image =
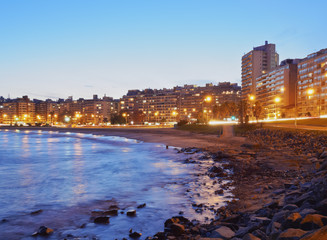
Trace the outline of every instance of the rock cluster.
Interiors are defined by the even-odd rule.
[[[327,239],[327,169],[318,169],[310,181],[290,184],[284,184],[284,188],[275,190],[271,195],[272,201],[261,208],[254,212],[241,212],[231,206],[225,207],[219,209],[220,214],[218,219],[207,225],[196,224],[183,217],[179,216],[168,219],[165,223],[165,231],[157,234],[153,237],[149,237],[146,239],[197,239],[201,240],[218,239],[247,240],[268,240],[272,239],[287,240],[304,240]],[[323,161],[323,163],[327,162],[327,156]]]
[[[256,181],[261,181],[261,186],[257,191],[259,195],[265,193],[270,202],[254,210],[249,208],[241,208],[237,201],[232,201],[226,206],[215,210],[217,218],[209,224],[200,224],[180,216],[169,219],[165,222],[165,230],[148,239],[166,239],[223,240],[227,239],[236,240],[322,240],[327,239],[327,150],[325,146],[327,142],[327,136],[312,134],[307,135],[301,132],[290,132],[284,131],[280,132],[269,129],[262,129],[247,134],[252,140],[256,139],[259,144],[248,144],[242,147],[252,150],[237,152],[233,154],[228,154],[221,151],[211,155],[216,162],[224,163],[223,168],[214,165],[206,171],[210,177],[217,178],[224,177],[227,168],[234,172],[233,181],[235,185],[246,183],[256,185]],[[270,146],[271,150],[284,147],[295,151],[301,157],[309,156],[310,161],[316,165],[312,171],[294,170],[275,170],[268,167],[264,164],[265,159],[258,161],[258,154],[252,149],[259,149],[261,145]],[[275,182],[272,184],[262,185],[266,178],[268,183]],[[260,198],[252,194],[252,199]],[[216,190],[218,195],[224,192]],[[271,136],[264,140],[262,139],[271,134]]]
[[[295,131],[270,128],[261,128],[253,131],[249,131],[245,133],[245,136],[259,144],[269,146],[276,149],[286,146],[293,149],[297,154],[311,154],[315,157],[323,153],[327,156],[327,149],[325,149],[327,141],[327,135],[317,132],[303,130],[299,130]]]

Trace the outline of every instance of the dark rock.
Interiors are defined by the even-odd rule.
[[[316,214],[309,214],[304,217],[300,224],[301,228],[301,229],[306,230],[311,230],[323,227],[324,226],[327,224],[327,217],[322,215]]]
[[[285,193],[285,189],[278,189],[274,191],[273,194],[279,195]]]
[[[247,233],[243,238],[242,240],[261,240],[261,239],[250,233]]]
[[[105,211],[104,212],[105,215],[117,216],[118,214],[118,210],[117,209],[114,209]]]
[[[109,217],[101,216],[102,217],[97,217],[94,219],[94,223],[99,224],[109,224]]]
[[[223,189],[218,189],[220,190],[216,190],[215,193],[217,195],[222,195],[224,193]]]
[[[129,238],[130,237],[134,239],[138,238],[142,236],[142,233],[134,232],[133,232],[129,234]]]
[[[174,223],[170,226],[170,231],[174,236],[178,236],[182,235],[185,231],[185,227],[182,224]]]
[[[298,228],[300,223],[302,219],[302,216],[297,212],[293,213],[292,212],[282,224],[282,228],[284,229],[291,228]]]
[[[262,231],[258,229],[254,231],[251,233],[260,239],[263,240],[268,240],[268,237],[265,232]]]
[[[298,206],[294,204],[288,204],[286,205],[281,209],[286,210],[292,211],[298,208]]]
[[[261,217],[255,216],[251,218],[251,221],[256,222],[258,222],[263,225],[268,225],[271,221],[272,220],[266,217]]]
[[[141,209],[139,208],[143,208],[147,205],[146,204],[147,203],[142,204],[136,207],[138,208]]]
[[[300,196],[295,199],[294,199],[293,203],[297,205],[298,206],[299,206],[305,201],[313,202],[313,192],[311,191],[309,192],[308,192]]]
[[[222,222],[232,223],[236,224],[240,219],[242,217],[238,214],[234,214],[222,220]]]
[[[190,221],[186,218],[182,216],[176,216],[174,217],[169,219],[165,221],[165,225],[164,223],[165,228],[170,228],[173,223],[178,223],[183,225],[187,225],[190,224]]]
[[[327,161],[324,161],[321,165],[318,171],[322,171],[327,170]]]
[[[301,238],[301,240],[323,240],[327,239],[327,226],[323,227],[318,230],[317,230],[310,234],[305,236],[306,237]]]
[[[153,236],[155,237],[159,240],[165,240],[166,238],[165,233],[163,232],[159,232]]]
[[[36,235],[44,236],[47,236],[53,233],[53,229],[43,226],[41,226],[36,233],[32,234],[35,236]]]
[[[289,228],[282,232],[279,236],[279,240],[297,240],[301,238],[301,237],[307,233],[307,232],[300,229]]]
[[[265,207],[272,209],[278,208],[279,204],[279,202],[277,201],[273,201],[269,203],[264,206]]]
[[[310,208],[307,208],[303,209],[301,212],[300,210],[300,214],[303,218],[304,217],[309,214],[315,214],[316,212],[316,210]]]
[[[211,238],[218,238],[229,239],[234,237],[235,235],[235,233],[229,228],[225,226],[221,226],[219,227],[213,231],[211,232],[210,237]]]
[[[126,213],[126,215],[131,217],[136,216],[136,210],[128,210]]]
[[[34,211],[29,214],[33,215],[37,215],[43,212],[43,210],[41,209]]]
[[[327,215],[327,198],[323,200],[318,203],[315,208],[316,209],[322,213],[325,213],[323,214]]]

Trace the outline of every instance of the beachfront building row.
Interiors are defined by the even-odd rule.
[[[119,116],[125,119],[126,123],[139,124],[147,122],[176,122],[183,119],[189,121],[195,121],[200,118],[204,120],[208,120],[215,117],[215,109],[225,102],[232,102],[236,104],[240,99],[241,93],[241,87],[236,84],[226,82],[222,82],[217,85],[211,84],[207,84],[202,87],[191,85],[178,86],[170,89],[159,89],[129,90],[127,94],[120,99],[115,99],[106,96],[99,98],[95,94],[92,99],[86,99],[82,98],[75,100],[71,97],[55,101],[48,99],[44,101],[36,99],[32,100],[25,96],[15,99],[0,99],[0,123],[10,124],[21,123],[26,123],[31,124],[40,123],[57,124],[61,123],[78,124],[109,124],[114,116]]]
[[[261,118],[272,119],[299,116],[319,116],[327,114],[327,93],[326,89],[327,79],[327,74],[326,70],[327,64],[327,49],[323,49],[317,52],[310,54],[305,59],[287,59],[278,64],[278,55],[275,51],[275,45],[266,43],[265,45],[255,48],[251,51],[242,57],[242,99],[247,100],[251,110],[255,103],[262,105],[263,109]],[[263,51],[262,56],[266,55],[266,58],[256,56]]]
[[[137,122],[141,121],[146,122],[177,122],[181,120],[196,121],[201,118],[205,121],[216,117],[213,110],[215,106],[217,107],[224,103],[229,102],[237,103],[240,99],[241,95],[241,87],[234,83],[226,82],[222,82],[217,85],[211,84],[207,84],[203,87],[192,85],[185,85],[182,87],[177,86],[171,89],[147,89],[142,91],[138,90],[130,90],[127,94],[123,96],[120,102],[120,110],[132,121]],[[135,120],[137,115],[139,120]]]
[[[8,124],[23,123],[31,124],[40,123],[46,123],[50,124],[61,123],[74,123],[79,124],[93,123],[97,124],[101,122],[109,122],[111,115],[118,112],[117,104],[115,102],[112,98],[106,96],[99,100],[96,94],[92,99],[83,99],[73,100],[71,96],[67,100],[60,99],[57,101],[53,101],[49,99],[45,101],[37,100],[36,99],[32,100],[25,96],[15,99],[8,99],[0,103],[0,123]]]

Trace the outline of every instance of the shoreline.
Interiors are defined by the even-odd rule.
[[[113,136],[124,137],[141,141],[155,143],[160,143],[169,146],[179,147],[183,148],[192,147],[200,148],[209,152],[215,152],[224,149],[241,148],[239,147],[247,141],[244,137],[219,138],[218,135],[208,135],[179,130],[172,128],[122,128],[87,128],[83,127],[79,128],[71,128],[49,127],[0,127],[0,130],[17,130],[48,131],[69,132],[91,134],[98,135]]]
[[[249,221],[247,216],[262,217],[256,213],[273,206],[275,211],[279,211],[283,206],[281,201],[285,196],[285,192],[289,191],[290,186],[297,188],[308,181],[313,178],[312,171],[312,159],[315,153],[305,152],[297,153],[292,145],[288,145],[281,139],[269,137],[269,141],[265,142],[266,136],[248,137],[223,137],[219,138],[215,135],[207,135],[172,129],[143,129],[135,128],[131,129],[85,128],[53,128],[17,127],[1,127],[0,129],[18,130],[35,130],[84,133],[99,135],[124,137],[138,140],[146,142],[159,143],[174,147],[189,148],[194,147],[210,153],[216,163],[224,164],[224,168],[233,170],[233,174],[227,178],[233,183],[221,188],[230,192],[234,195],[234,200],[228,201],[226,207],[220,207],[214,209],[217,219],[208,224],[203,225],[199,224],[195,226],[188,222],[182,217],[168,219],[165,224],[165,232],[158,233],[157,237],[148,239],[166,239],[159,236],[176,236],[178,237],[168,239],[185,239],[177,236],[182,236],[172,232],[176,222],[178,229],[180,226],[182,234],[188,234],[187,236],[210,237],[214,235],[214,230],[226,226],[236,233],[243,228],[244,222],[237,225],[233,221],[238,222],[240,218],[247,222]],[[266,224],[273,217],[269,215],[267,219],[259,224]],[[217,180],[219,181],[225,178],[218,176]],[[270,235],[270,231],[262,235],[265,236]],[[305,137],[301,142],[307,142]],[[252,229],[246,230],[252,234]],[[281,202],[276,206],[275,201]],[[189,239],[202,239],[200,238],[186,238]],[[248,232],[243,232],[242,237]],[[224,222],[226,219],[232,222]],[[193,229],[190,233],[189,227]],[[278,234],[281,234],[281,228]]]

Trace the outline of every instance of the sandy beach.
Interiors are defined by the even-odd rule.
[[[239,149],[241,145],[245,143],[246,139],[242,137],[220,137],[218,135],[209,135],[187,132],[189,131],[182,131],[171,128],[123,128],[125,127],[117,128],[69,128],[47,127],[1,127],[0,129],[10,129],[12,130],[17,129],[21,130],[46,131],[71,132],[111,136],[118,136],[148,142],[164,144],[168,146],[181,147],[192,147],[201,148],[212,152],[220,150],[221,148],[226,149]]]

